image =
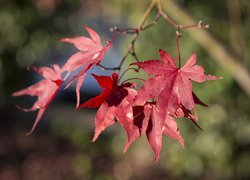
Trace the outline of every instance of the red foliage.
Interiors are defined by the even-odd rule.
[[[184,141],[181,136],[179,132],[177,124],[172,116],[168,115],[166,117],[162,117],[159,112],[159,111],[154,103],[147,103],[143,106],[135,106],[133,107],[134,119],[134,123],[137,127],[135,134],[137,135],[136,138],[137,138],[146,132],[147,138],[150,145],[154,152],[155,156],[155,162],[157,162],[162,146],[162,134],[163,134],[178,141],[179,141],[180,145],[184,148]]]
[[[68,86],[77,80],[76,90],[77,98],[77,107],[80,108],[86,107],[91,108],[95,108],[99,107],[95,119],[95,133],[92,141],[94,141],[99,137],[100,133],[117,121],[125,130],[127,134],[127,141],[124,148],[124,153],[135,140],[145,133],[149,143],[155,154],[155,163],[158,159],[162,148],[162,136],[163,134],[178,141],[183,148],[184,146],[184,141],[180,134],[178,126],[174,118],[181,118],[185,117],[191,120],[197,125],[198,117],[195,107],[196,104],[206,106],[194,93],[192,87],[192,81],[201,83],[205,81],[214,80],[220,78],[212,75],[205,75],[203,67],[196,64],[196,53],[191,56],[183,67],[176,67],[175,61],[168,52],[159,49],[161,60],[150,60],[143,62],[137,62],[132,64],[142,68],[149,76],[138,91],[135,89],[136,85],[132,83],[126,83],[129,79],[119,84],[118,73],[113,73],[112,77],[106,76],[100,76],[93,74],[92,75],[103,89],[99,95],[90,99],[79,106],[80,98],[80,89],[87,72],[90,68],[99,64],[112,44],[110,40],[104,48],[102,45],[99,35],[89,27],[85,27],[91,38],[85,37],[65,38],[60,41],[72,43],[79,51],[71,56],[61,69],[55,64],[52,69],[47,67],[41,68],[31,68],[44,77],[41,81],[23,90],[13,93],[13,96],[20,96],[24,95],[37,96],[38,99],[30,109],[21,109],[25,111],[30,111],[39,110],[36,120],[31,130],[28,134],[32,133],[37,125],[46,109],[54,98],[63,82],[61,73],[68,72],[64,80],[73,72],[80,68],[80,72],[72,78]]]
[[[146,72],[153,77],[144,82],[143,86],[138,92],[138,94],[135,100],[135,104],[139,105],[143,105],[147,100],[152,99],[158,99],[156,104],[163,116],[167,114],[175,115],[178,108],[182,107],[188,110],[192,110],[195,106],[195,102],[202,105],[202,103],[198,98],[192,91],[192,84],[191,80],[199,83],[210,80],[215,80],[219,78],[219,77],[204,74],[204,68],[198,65],[195,65],[196,61],[196,54],[194,54],[189,58],[184,66],[180,68],[176,67],[174,59],[168,53],[163,50],[159,50],[161,58],[161,60],[149,60],[149,61],[133,63],[141,68]]]
[[[31,134],[35,129],[42,116],[49,105],[52,102],[56,95],[63,81],[61,77],[61,71],[59,66],[54,64],[53,69],[48,67],[38,68],[33,67],[32,69],[38,73],[45,78],[39,82],[27,88],[14,93],[13,92],[13,96],[21,96],[25,95],[36,96],[38,97],[37,101],[34,103],[32,107],[28,109],[24,108],[19,108],[27,112],[28,111],[32,111],[39,110],[37,117],[33,126],[31,130],[27,135]]]
[[[86,26],[85,27],[84,27],[89,34],[91,38],[80,36],[81,37],[69,38],[64,38],[60,40],[63,42],[67,42],[73,44],[79,51],[71,56],[67,61],[62,68],[62,72],[66,71],[71,73],[72,72],[79,68],[81,68],[80,72],[75,76],[74,76],[70,82],[67,86],[67,87],[71,85],[73,82],[77,80],[76,92],[77,98],[77,107],[79,106],[80,98],[80,88],[85,78],[85,74],[92,66],[97,65],[99,64],[104,57],[107,51],[110,47],[112,43],[110,40],[107,45],[104,47],[102,46],[100,38],[98,34],[92,29]]]
[[[95,141],[103,130],[104,130],[109,126],[115,123],[115,117],[119,123],[125,128],[128,137],[126,145],[124,149],[125,152],[127,148],[135,139],[135,135],[134,131],[136,127],[133,123],[133,111],[132,106],[133,100],[137,93],[134,89],[134,84],[128,83],[120,85],[117,84],[118,78],[118,74],[113,72],[112,77],[106,76],[98,76],[92,73],[92,76],[96,79],[98,83],[103,89],[101,94],[91,99],[79,106],[79,108],[86,107],[93,108],[100,107],[97,112],[95,120],[95,134],[92,141]]]

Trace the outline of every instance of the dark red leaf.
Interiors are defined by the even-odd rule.
[[[125,146],[125,151],[130,146],[133,141],[134,141],[146,132],[147,138],[150,145],[154,152],[155,156],[155,163],[156,163],[159,157],[161,151],[162,145],[162,134],[163,134],[178,141],[183,148],[184,146],[184,141],[181,136],[179,131],[178,128],[177,124],[172,116],[168,115],[164,118],[159,112],[155,104],[151,103],[148,103],[143,106],[134,106],[133,109],[134,121],[133,119],[134,127],[129,129],[129,134],[133,137],[132,141]]]
[[[128,138],[125,146],[124,151],[125,152],[129,146],[138,136],[136,131],[137,127],[134,125],[133,114],[132,104],[135,97],[137,93],[134,89],[130,88],[134,85],[131,84],[129,88],[127,83],[126,86],[117,84],[118,74],[113,73],[112,78],[105,76],[101,76],[93,75],[99,84],[103,89],[101,94],[91,99],[79,106],[79,108],[84,107],[90,107],[92,108],[101,105],[101,106],[98,110],[95,121],[95,134],[93,140],[94,141],[97,139],[101,132],[114,123],[114,119],[116,116],[117,121],[123,126],[127,133]]]

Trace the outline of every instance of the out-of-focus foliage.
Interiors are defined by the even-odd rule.
[[[233,179],[250,178],[250,99],[238,85],[231,74],[218,64],[188,34],[184,29],[181,41],[182,60],[188,58],[193,52],[197,52],[197,63],[203,65],[208,73],[223,76],[223,80],[202,84],[195,84],[195,91],[209,106],[208,108],[198,107],[200,125],[204,130],[200,131],[185,119],[178,121],[185,143],[185,147],[183,151],[178,144],[170,139],[164,138],[164,147],[158,164],[154,165],[152,152],[144,137],[137,141],[125,155],[121,154],[125,141],[125,133],[118,125],[101,135],[97,142],[91,143],[94,127],[94,117],[95,111],[85,110],[74,111],[75,93],[69,91],[59,96],[45,115],[34,134],[28,137],[24,136],[33,123],[35,114],[21,112],[14,108],[16,103],[27,106],[30,101],[25,98],[20,102],[10,96],[12,92],[25,87],[36,81],[35,73],[25,71],[27,66],[33,65],[40,66],[48,66],[54,63],[63,64],[68,57],[75,52],[75,49],[59,42],[59,38],[82,35],[81,25],[88,25],[103,35],[101,39],[108,40],[111,36],[109,28],[115,25],[122,28],[129,27],[136,27],[149,1],[141,0],[134,1],[100,0],[1,0],[0,5],[0,138],[0,179],[139,179],[176,179],[180,178],[191,179],[197,178],[206,179]],[[250,5],[248,0],[205,1],[195,0],[178,0],[179,4],[194,18],[210,24],[210,31],[244,66],[249,72],[250,66],[249,56],[250,48]],[[136,51],[140,59],[154,59],[158,57],[157,49],[162,48],[173,54],[177,55],[175,40],[175,29],[169,24],[160,19],[158,24],[142,33],[136,45]],[[114,44],[113,48],[105,61],[111,60],[115,65],[120,60],[128,44],[130,35],[122,35]],[[82,97],[86,98],[90,95],[83,91]],[[133,61],[129,56],[127,64]],[[155,9],[150,19],[154,19]]]

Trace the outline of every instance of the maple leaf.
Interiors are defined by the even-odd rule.
[[[27,135],[31,134],[35,129],[42,116],[49,105],[55,97],[63,81],[61,77],[61,71],[59,66],[55,64],[54,66],[53,64],[53,68],[45,67],[40,68],[32,67],[31,69],[35,71],[45,78],[37,83],[28,87],[28,88],[15,92],[11,95],[16,96],[21,96],[26,95],[33,96],[37,96],[37,100],[36,101],[31,108],[22,108],[18,106],[17,107],[22,110],[28,112],[28,111],[32,111],[39,110],[39,111],[34,124],[31,130]]]
[[[145,81],[142,87],[138,92],[138,94],[135,100],[135,104],[139,105],[143,105],[148,99],[157,99],[157,104],[156,104],[159,109],[159,111],[165,115],[168,114],[174,115],[178,108],[181,106],[188,110],[193,110],[195,103],[200,104],[202,103],[198,98],[192,91],[192,81],[199,82],[199,83],[210,80],[215,80],[219,78],[215,76],[209,75],[205,75],[203,67],[195,64],[196,62],[196,55],[195,53],[189,58],[184,66],[180,68],[176,67],[174,59],[166,51],[159,49],[161,60],[149,60],[149,61],[133,63],[141,68],[150,75],[155,76]]]
[[[130,83],[126,83],[118,86],[118,74],[113,72],[112,77],[106,76],[98,76],[92,73],[92,75],[103,89],[103,91],[97,96],[90,99],[84,103],[79,106],[79,108],[87,107],[92,108],[99,107],[95,119],[95,133],[92,141],[96,140],[102,131],[103,131],[108,127],[115,123],[115,117],[119,123],[123,126],[126,131],[127,135],[127,141],[125,146],[124,151],[125,152],[129,146],[136,138],[135,130],[133,130],[138,128],[133,124],[133,113],[132,104],[133,100],[137,93],[133,88],[135,85]]]
[[[155,163],[158,161],[159,157],[162,147],[162,136],[163,134],[173,139],[178,141],[182,147],[183,149],[184,147],[184,141],[180,134],[177,124],[174,119],[171,115],[167,115],[166,117],[161,116],[161,115],[156,107],[156,105],[152,103],[147,103],[143,106],[134,106],[133,108],[134,120],[134,124],[137,128],[131,129],[135,132],[130,132],[135,135],[135,140],[139,137],[144,133],[146,133],[148,141],[155,154]]]
[[[67,87],[71,85],[73,82],[77,80],[76,90],[77,100],[77,107],[79,106],[80,98],[80,88],[83,83],[85,78],[85,74],[92,66],[97,65],[99,64],[104,57],[107,51],[110,47],[112,43],[110,40],[107,45],[104,47],[102,46],[100,38],[98,34],[92,29],[86,26],[84,26],[90,37],[91,38],[80,36],[81,37],[69,38],[64,38],[60,40],[63,42],[67,42],[73,44],[79,51],[71,56],[63,66],[62,68],[62,72],[66,72],[65,71],[69,72],[68,75],[72,72],[76,70],[81,67],[82,68],[78,74],[73,77],[67,86]]]

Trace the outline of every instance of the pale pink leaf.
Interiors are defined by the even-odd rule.
[[[39,110],[38,114],[32,129],[29,134],[31,134],[40,120],[42,116],[46,109],[53,100],[58,92],[58,91],[60,87],[63,82],[61,75],[60,67],[57,65],[53,65],[53,69],[51,68],[46,67],[40,68],[33,68],[35,71],[42,75],[45,79],[44,79],[37,83],[28,87],[28,88],[21,90],[17,92],[13,93],[13,96],[21,96],[26,95],[33,96],[37,96],[37,99],[31,108],[19,108],[25,111],[30,111]]]
[[[93,41],[97,44],[101,44],[101,41],[99,35],[92,29],[86,26],[83,27],[86,29],[90,36]]]
[[[80,103],[80,89],[82,85],[86,75],[84,74],[78,78],[76,87],[76,91],[77,101],[76,108],[78,108]]]
[[[36,127],[44,113],[46,109],[47,108],[43,108],[39,110],[35,121],[33,125],[31,130],[27,133],[25,134],[28,136],[33,133]]]

